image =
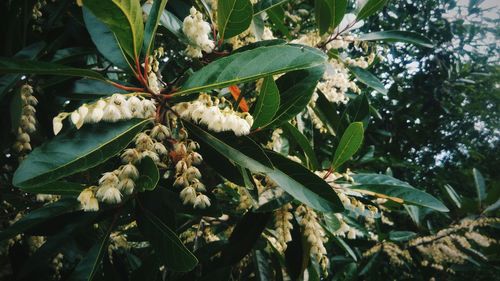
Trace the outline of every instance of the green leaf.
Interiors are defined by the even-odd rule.
[[[292,39],[289,29],[284,23],[284,20],[285,12],[282,6],[274,6],[266,11],[270,21],[275,28],[279,30],[287,39],[291,41]]]
[[[95,99],[108,97],[115,93],[128,93],[127,91],[114,87],[113,85],[103,81],[88,79],[81,79],[74,82],[72,86],[67,92],[67,96],[72,99],[89,99],[93,100]]]
[[[265,153],[271,161],[275,168],[266,164],[260,155],[261,148],[254,143],[247,142],[246,145],[249,146],[253,143],[254,147],[246,147],[230,142],[225,142],[211,134],[198,127],[185,122],[185,125],[194,136],[195,134],[202,145],[206,144],[225,157],[233,161],[242,167],[246,168],[255,173],[262,173],[266,174],[288,193],[298,200],[319,211],[336,211],[343,210],[342,205],[336,194],[326,182],[300,164],[296,163],[289,159],[273,152]],[[257,155],[260,160],[254,159]]]
[[[253,14],[253,8],[250,0],[217,0],[217,24],[220,40],[228,39],[237,35],[243,32],[248,29],[252,20]]]
[[[172,13],[166,10],[164,10],[161,16],[160,20],[160,24],[163,26],[174,35],[176,36],[182,40],[184,40],[185,36],[182,30],[183,22]]]
[[[417,236],[417,233],[410,231],[390,231],[389,234],[389,239],[396,242],[402,242],[407,241]]]
[[[210,90],[210,89],[223,88],[232,85],[255,80],[259,78],[286,72],[314,67],[325,63],[327,56],[319,50],[305,46],[295,45],[273,45],[236,53],[231,55],[217,60],[209,64],[191,75],[187,81],[182,86],[181,90],[175,94],[180,95]]]
[[[374,14],[380,9],[384,6],[385,6],[388,0],[368,0],[365,4],[361,9],[357,15],[357,20],[361,20],[366,18]]]
[[[367,191],[367,194],[388,199],[401,204],[408,204],[426,207],[442,212],[448,212],[449,210],[443,203],[431,195],[413,187],[407,183],[386,175],[378,174],[357,174],[352,176],[355,183],[350,187],[355,189]]]
[[[87,30],[90,34],[92,40],[100,53],[109,61],[116,66],[124,70],[132,68],[127,60],[124,55],[118,43],[117,39],[111,30],[93,14],[90,10],[83,6],[83,17]]]
[[[253,6],[254,14],[255,15],[259,14],[263,12],[273,8],[274,7],[279,6],[289,1],[287,0],[262,0]]]
[[[229,242],[222,251],[221,255],[222,265],[229,265],[237,263],[249,253],[265,228],[269,219],[271,218],[272,213],[256,213],[248,211],[241,219],[235,227],[229,238]]]
[[[143,42],[144,30],[142,11],[139,0],[114,0],[110,1],[94,0],[83,0],[83,5],[87,8],[100,20],[109,27],[109,28],[115,35],[119,45],[131,61],[135,61],[139,56]]]
[[[167,0],[155,0],[152,5],[148,3],[143,3],[142,9],[148,17],[146,23],[144,30],[143,50],[144,50],[146,55],[149,55],[152,44],[153,45],[157,28],[160,21],[161,17],[163,17],[163,12],[167,3]]]
[[[103,256],[108,254],[107,248],[109,237],[113,227],[111,225],[103,236],[99,242],[92,247],[78,264],[75,269],[72,273],[69,279],[71,281],[89,281],[93,280],[98,270],[102,260]]]
[[[331,134],[335,136],[337,135],[337,129],[341,123],[341,118],[337,111],[337,105],[330,102],[320,90],[316,88],[316,91],[318,98],[313,109],[323,123]]]
[[[21,218],[8,228],[0,233],[0,241],[7,239],[16,235],[24,232],[29,229],[40,225],[48,219],[52,218],[65,213],[75,210],[79,205],[78,201],[71,199],[61,199],[61,200],[54,202],[32,211]]]
[[[364,134],[363,125],[361,122],[355,122],[350,124],[343,134],[338,146],[335,152],[332,163],[332,168],[335,170],[352,157],[357,151],[360,147],[362,143]]]
[[[336,27],[342,20],[345,14],[347,8],[348,0],[315,0],[315,11],[316,21],[321,35]]]
[[[302,230],[294,217],[290,222],[292,223],[291,236],[291,241],[287,241],[287,247],[285,251],[284,256],[285,267],[289,276],[290,276],[291,280],[299,280],[307,266],[309,262],[309,255],[310,255],[308,247],[304,240],[305,234],[300,230]]]
[[[85,171],[101,163],[114,156],[126,147],[132,140],[144,127],[150,120],[145,120],[134,119],[132,120],[114,123],[102,123],[87,125],[76,131],[70,130],[54,138],[33,150],[21,164],[14,174],[13,181],[13,185],[22,188],[20,189],[44,185],[76,173]]]
[[[486,189],[485,182],[484,178],[479,170],[475,168],[473,168],[473,174],[475,186],[476,188],[477,198],[480,206],[482,205],[482,201],[486,198]]]
[[[335,243],[347,253],[354,261],[358,261],[358,259],[355,252],[349,245],[349,244],[344,241],[341,237],[334,235],[330,233],[331,235],[331,237]]]
[[[383,84],[378,78],[368,71],[362,68],[358,67],[349,67],[349,68],[359,81],[368,86],[383,94],[387,94],[388,91],[385,88]]]
[[[342,113],[340,120],[336,129],[337,134],[342,134],[349,125],[350,123],[357,122],[362,122],[365,128],[368,126],[370,115],[370,105],[366,94],[361,94],[349,102],[346,109]]]
[[[137,201],[138,205],[136,209],[137,221],[139,227],[144,236],[148,239],[155,249],[155,254],[166,267],[174,271],[179,271],[184,272],[192,270],[197,265],[198,261],[194,255],[184,246],[175,233],[156,216],[152,213],[142,207],[140,201]]]
[[[269,76],[264,78],[260,92],[257,98],[256,104],[252,115],[254,118],[254,122],[252,128],[253,129],[261,127],[270,122],[276,113],[279,107],[280,101],[280,96],[278,88],[272,76]]]
[[[87,187],[86,185],[78,183],[61,181],[56,181],[40,186],[23,188],[23,190],[30,193],[41,194],[63,195],[68,196],[75,196],[75,197],[79,195],[83,189]]]
[[[91,70],[75,68],[63,65],[52,63],[39,61],[35,61],[21,60],[13,58],[0,58],[0,74],[5,73],[37,74],[42,74],[64,76],[70,76],[85,77],[105,81],[106,79],[99,73]]]
[[[434,46],[432,42],[426,37],[417,33],[409,31],[389,30],[391,31],[383,31],[375,32],[364,34],[359,35],[358,40],[365,41],[375,41],[398,42],[402,42],[409,43],[417,45],[428,48],[433,48]]]
[[[289,123],[285,123],[282,127],[286,133],[290,135],[291,139],[292,139],[296,142],[297,142],[304,152],[311,166],[311,169],[315,171],[320,169],[321,168],[314,151],[308,139],[295,127]]]
[[[158,184],[159,178],[159,172],[158,168],[154,162],[150,157],[143,158],[138,166],[139,174],[140,175],[137,181],[136,180],[138,191],[154,190]]]
[[[459,194],[457,193],[451,185],[445,183],[444,188],[446,192],[446,193],[450,199],[455,205],[456,207],[460,209],[462,204],[462,201]]]
[[[34,59],[39,56],[39,55],[46,45],[44,42],[37,42],[23,49],[14,55],[14,58],[30,60]],[[18,74],[11,74],[0,77],[0,102],[7,92],[18,82],[22,75]]]
[[[323,76],[324,66],[322,65],[316,67],[290,72],[282,76],[276,81],[280,94],[280,100],[281,102],[277,112],[272,122],[266,126],[270,127],[273,126],[278,126],[288,121],[304,110],[311,98],[318,81]]]

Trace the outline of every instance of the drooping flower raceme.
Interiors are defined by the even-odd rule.
[[[241,113],[233,110],[228,105],[222,109],[219,108],[220,103],[219,99],[212,100],[210,96],[206,94],[201,94],[197,100],[190,102],[181,102],[172,107],[173,110],[179,114],[181,118],[199,123],[207,126],[209,130],[216,132],[227,131],[231,131],[235,133],[235,135],[240,136],[249,134],[253,122],[253,118],[249,113],[245,112]]]
[[[202,57],[202,51],[209,53],[214,49],[215,45],[214,41],[210,39],[208,35],[210,34],[211,30],[210,24],[203,20],[203,15],[193,7],[190,10],[190,14],[184,20],[182,29],[188,40],[189,44],[186,49],[185,52],[188,57],[198,58]]]
[[[21,116],[19,120],[19,126],[17,129],[17,138],[14,144],[14,149],[20,154],[19,159],[21,161],[26,153],[32,149],[30,142],[30,135],[36,131],[36,115],[35,117],[36,110],[35,106],[38,104],[38,100],[33,96],[33,88],[29,85],[26,84],[21,87],[20,91],[21,103],[22,107],[21,112]]]
[[[111,122],[116,122],[121,120],[125,120],[133,118],[151,118],[155,116],[156,112],[156,106],[154,101],[139,96],[133,95],[131,96],[119,94],[113,94],[110,98],[102,99],[90,104],[84,104],[71,113],[63,112],[53,118],[53,129],[55,136],[61,131],[63,126],[62,121],[70,115],[71,122],[75,125],[77,129],[81,128],[86,123],[97,123],[102,121]]]

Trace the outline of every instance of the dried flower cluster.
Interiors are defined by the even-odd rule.
[[[15,151],[19,153],[19,158],[20,162],[24,157],[24,154],[32,150],[32,148],[30,143],[31,139],[30,135],[36,131],[36,110],[35,106],[38,104],[38,100],[33,96],[33,88],[29,85],[26,84],[21,87],[20,91],[21,103],[22,108],[21,111],[21,116],[19,122],[19,126],[17,129],[17,137],[13,147]]]
[[[291,221],[293,218],[293,214],[289,211],[292,207],[290,203],[284,205],[279,209],[274,212],[274,217],[275,221],[274,226],[276,232],[276,236],[280,244],[283,251],[287,249],[287,243],[292,240],[291,231],[293,228]]]
[[[253,121],[253,117],[246,112],[241,113],[233,110],[230,104],[227,104],[223,98],[222,102],[217,98],[212,99],[212,97],[206,94],[200,94],[197,100],[189,102],[180,102],[171,108],[180,115],[184,119],[193,121],[207,126],[209,130],[216,132],[227,131],[231,131],[238,136],[249,134]]]
[[[97,123],[102,121],[111,122],[116,122],[121,120],[125,120],[133,118],[153,118],[156,113],[156,106],[154,101],[142,97],[139,92],[131,95],[113,94],[111,97],[99,100],[90,104],[84,104],[74,111],[70,113],[64,112],[59,114],[53,118],[53,129],[55,136],[62,130],[63,126],[62,121],[70,115],[71,122],[75,125],[77,129],[81,128],[85,123]]]

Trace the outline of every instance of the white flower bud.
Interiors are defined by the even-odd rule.
[[[121,198],[122,196],[120,192],[117,188],[113,187],[108,187],[104,192],[101,199],[104,202],[111,204],[116,204],[121,202]]]
[[[193,205],[194,208],[204,209],[211,206],[211,203],[209,197],[203,194],[201,194],[196,197],[196,198]]]
[[[127,149],[122,153],[120,157],[121,157],[123,163],[136,163],[139,159],[140,161],[140,156],[139,152],[136,149],[130,148],[128,149]]]
[[[164,145],[162,143],[158,142],[155,142],[153,146],[153,150],[159,155],[166,155],[168,152]]]
[[[191,154],[190,152],[189,159],[191,160],[192,164],[197,165],[201,164],[203,160],[202,156],[198,153],[196,152],[192,152]]]
[[[154,161],[152,162],[158,163],[160,160],[159,156],[154,151],[148,150],[146,150],[141,153],[141,159],[145,157],[148,157],[152,159]]]
[[[136,179],[139,177],[139,172],[137,168],[132,164],[129,163],[129,164],[124,165],[120,171],[119,175],[119,179],[122,180],[128,178],[135,180]]]
[[[161,141],[166,139],[170,137],[171,135],[171,133],[169,129],[165,126],[161,124],[157,124],[151,131],[151,137]]]
[[[188,185],[187,179],[183,176],[182,175],[178,177],[177,177],[173,184],[174,187],[184,187]]]
[[[183,172],[187,170],[187,165],[185,161],[183,160],[179,160],[181,161],[177,162],[176,167],[175,165],[177,175],[178,174],[180,174],[185,173]]]
[[[57,116],[53,118],[53,127],[54,135],[56,135],[61,131],[63,126],[62,121],[62,119],[58,116]]]
[[[109,103],[104,109],[103,120],[106,121],[111,122],[115,122],[121,119],[121,115],[120,111],[118,107],[112,103]]]
[[[135,187],[135,184],[133,180],[129,178],[121,179],[118,185],[117,188],[125,194],[132,194]]]
[[[115,185],[117,184],[119,180],[117,176],[114,172],[105,172],[107,173],[103,173],[102,177],[99,180],[99,185],[109,184],[111,185]]]
[[[196,190],[192,187],[190,186],[186,186],[180,193],[180,197],[183,202],[184,205],[189,204],[194,204],[197,198],[196,194]]]
[[[188,180],[196,179],[200,179],[202,175],[201,174],[198,168],[192,166],[188,168],[185,173],[186,173]]]

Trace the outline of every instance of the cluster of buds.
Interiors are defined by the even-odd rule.
[[[14,144],[14,148],[21,156],[20,160],[23,160],[22,155],[26,153],[32,149],[30,142],[30,135],[36,131],[36,125],[37,123],[35,114],[36,112],[35,106],[37,105],[38,101],[33,95],[33,90],[31,86],[27,85],[23,85],[20,90],[20,93],[22,105],[22,113],[20,119],[19,127],[17,129],[17,138]]]
[[[197,100],[189,102],[182,102],[175,105],[172,109],[180,115],[184,119],[193,121],[207,126],[209,130],[216,132],[227,131],[232,131],[235,135],[240,136],[249,134],[253,122],[253,118],[249,113],[245,112],[241,113],[233,110],[230,104],[226,103],[225,99],[222,99],[222,102],[217,98],[212,99],[211,95],[204,94],[200,94]],[[222,105],[223,109],[220,108]]]
[[[342,189],[336,189],[337,194],[343,205],[345,209],[354,212],[355,214],[364,216],[370,218],[379,217],[380,215],[378,211],[377,207],[376,207],[372,205],[366,205],[358,200],[353,196],[349,196],[344,193]]]
[[[61,272],[63,268],[63,262],[64,256],[62,253],[58,253],[52,260],[52,265],[54,270],[54,274],[53,276],[55,280],[59,280],[61,277]]]
[[[148,64],[146,65],[146,69],[149,89],[156,94],[159,94],[161,89],[159,82],[160,80],[161,82],[161,74],[159,70],[159,63],[158,59],[160,59],[165,53],[163,47],[160,47],[152,52],[154,53],[148,57]]]
[[[191,204],[193,208],[204,209],[210,206],[211,204],[209,197],[202,193],[206,191],[205,185],[201,182],[202,175],[198,168],[194,166],[201,164],[203,159],[201,155],[195,151],[199,148],[199,144],[197,142],[187,139],[187,133],[182,129],[183,140],[175,144],[173,153],[175,165],[175,180],[173,185],[182,189],[180,193],[180,197],[184,205]]]
[[[291,232],[293,226],[291,222],[293,218],[293,214],[289,210],[293,207],[288,203],[281,207],[280,209],[276,210],[274,214],[275,222],[274,226],[276,231],[276,235],[283,251],[287,249],[287,242],[292,241]]]
[[[202,58],[202,51],[209,53],[214,49],[215,45],[214,41],[209,38],[209,34],[211,33],[211,28],[209,23],[203,20],[203,15],[193,7],[190,8],[190,13],[184,20],[182,29],[188,40],[189,44],[185,51],[186,55],[193,58]]]
[[[153,118],[156,114],[156,106],[154,101],[142,97],[138,94],[129,95],[117,94],[113,94],[111,97],[99,100],[90,104],[84,104],[74,111],[70,113],[64,112],[53,118],[53,129],[55,136],[62,130],[63,126],[62,121],[70,115],[71,122],[75,125],[77,129],[81,128],[86,123],[97,123],[101,121],[114,122],[135,118]]]
[[[300,205],[296,210],[296,214],[300,219],[299,223],[303,230],[303,234],[306,238],[310,246],[310,252],[312,256],[316,258],[324,272],[326,275],[329,264],[329,261],[327,256],[327,252],[324,243],[328,240],[323,229],[319,223],[317,215],[315,211],[304,205]]]
[[[333,233],[333,235],[341,237],[345,237],[352,240],[357,238],[363,236],[362,232],[346,223],[346,222],[343,215],[339,213],[335,213],[334,215],[339,223],[339,227]]]
[[[35,20],[37,20],[41,18],[43,14],[42,15],[41,9],[47,4],[45,0],[38,0],[34,5],[32,11],[32,18]]]

